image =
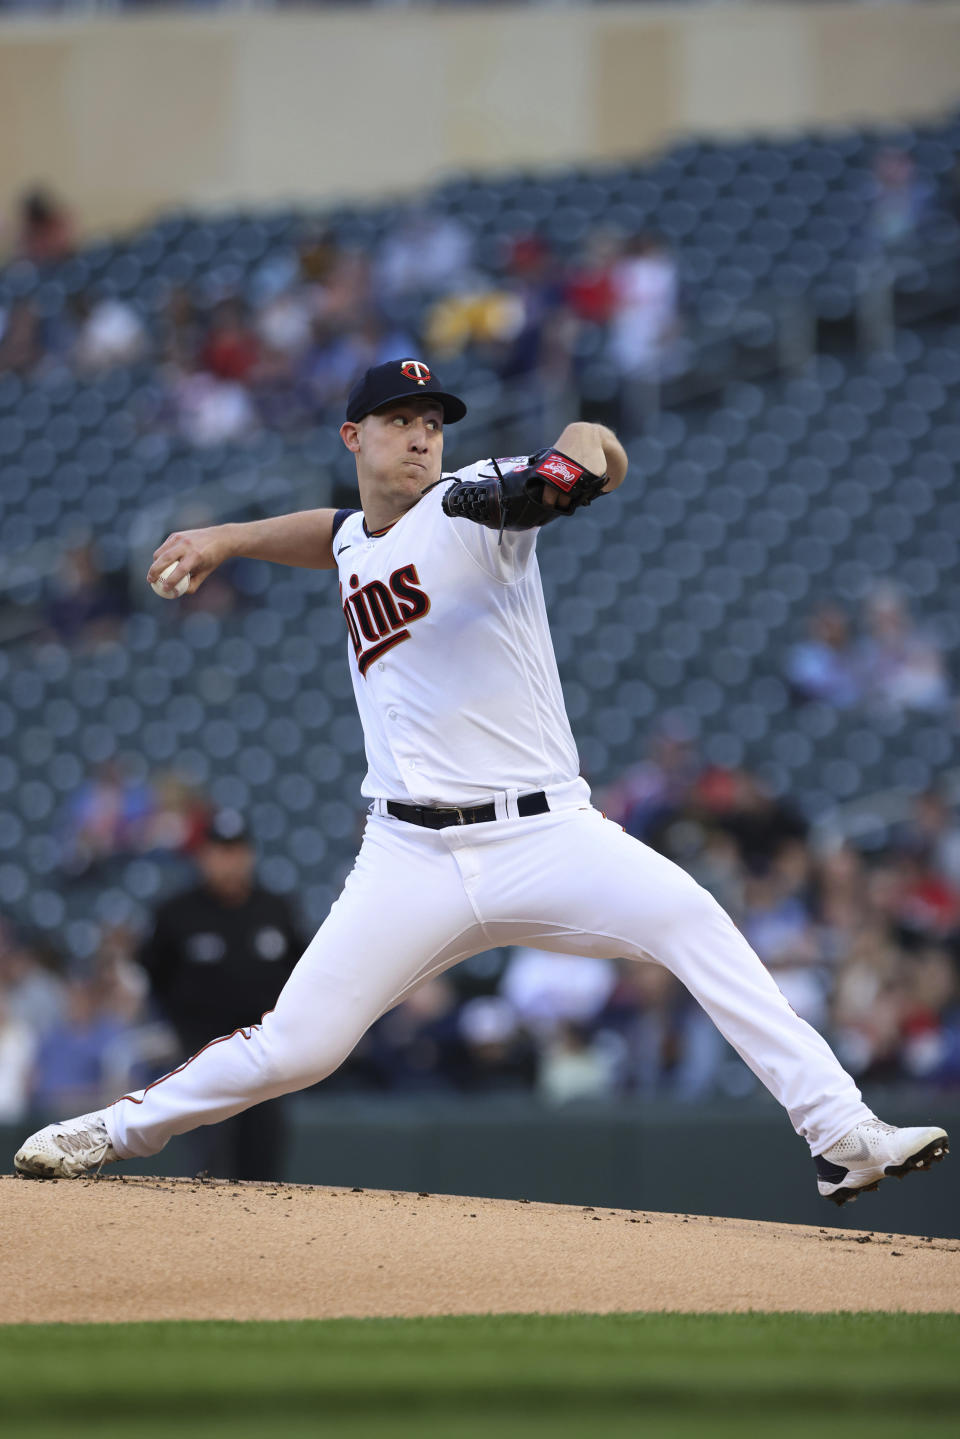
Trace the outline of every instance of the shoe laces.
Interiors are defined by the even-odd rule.
[[[110,1142],[105,1124],[98,1118],[94,1118],[80,1127],[81,1121],[75,1121],[71,1124],[62,1125],[57,1128],[58,1142],[72,1156],[78,1156],[100,1146],[107,1147]]]
[[[873,1132],[887,1135],[896,1132],[897,1126],[882,1121],[877,1118],[873,1118],[862,1122],[856,1127],[859,1129],[867,1129]]]

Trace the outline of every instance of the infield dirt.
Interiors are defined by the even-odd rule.
[[[127,1321],[170,1319],[284,1319],[493,1313],[827,1311],[960,1311],[960,1241],[703,1217],[381,1191],[105,1176],[95,1180],[32,1182],[0,1176],[3,1243],[0,1253],[0,1323]]]

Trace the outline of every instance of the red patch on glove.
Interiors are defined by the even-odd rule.
[[[553,485],[565,492],[571,491],[584,472],[583,468],[571,460],[555,451],[551,451],[536,468],[535,473],[542,475]]]

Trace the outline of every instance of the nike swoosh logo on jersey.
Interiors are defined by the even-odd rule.
[[[353,546],[350,544],[345,544],[338,549],[336,553],[337,557],[347,550]]]

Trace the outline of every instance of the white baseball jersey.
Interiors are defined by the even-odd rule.
[[[500,545],[495,531],[442,513],[442,497],[454,479],[476,480],[490,463],[482,461],[441,480],[386,531],[368,533],[361,510],[349,514],[335,534],[333,548],[339,572],[341,600],[350,637],[349,660],[358,710],[364,731],[368,770],[361,790],[365,796],[430,805],[480,803],[494,792],[535,792],[578,779],[579,760],[564,705],[535,552],[537,531],[505,532]],[[498,461],[504,470],[526,464],[526,458]]]

